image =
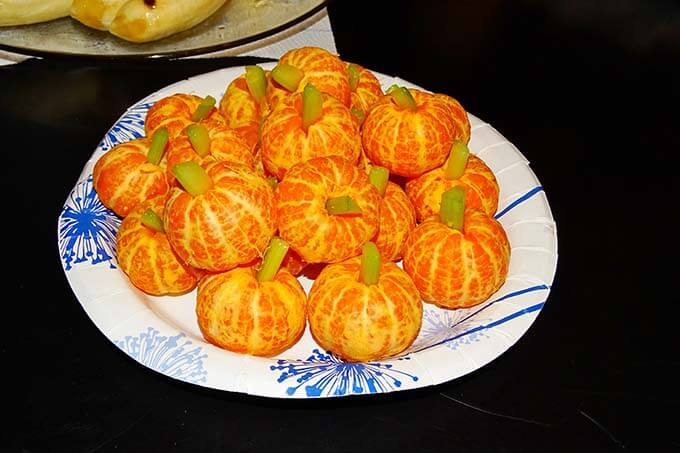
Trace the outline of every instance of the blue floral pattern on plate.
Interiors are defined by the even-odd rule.
[[[73,265],[85,262],[95,265],[106,261],[110,268],[115,268],[116,233],[120,225],[121,221],[113,212],[102,205],[93,187],[92,176],[79,182],[71,193],[62,211],[59,221],[59,247],[65,270],[71,270]]]
[[[276,365],[269,366],[272,371],[282,371],[277,380],[279,384],[292,379],[291,385],[286,390],[287,396],[293,396],[303,385],[306,397],[341,396],[349,394],[358,394],[387,392],[402,386],[404,380],[418,381],[418,377],[395,369],[392,363],[367,362],[361,363],[343,362],[329,353],[323,353],[318,349],[314,349],[313,354],[305,360],[278,360]],[[411,360],[407,357],[398,360]]]
[[[207,381],[207,371],[204,367],[203,361],[207,358],[207,354],[201,353],[202,347],[190,347],[192,342],[185,339],[186,335],[182,333],[168,337],[160,335],[160,332],[151,327],[136,336],[127,336],[123,339],[115,342],[118,347],[139,362],[150,368],[176,379],[196,384],[203,383]]]
[[[130,108],[108,132],[102,141],[99,145],[100,150],[107,151],[114,147],[115,145],[129,141],[133,139],[140,138],[145,135],[144,122],[147,112],[153,103],[141,103]]]

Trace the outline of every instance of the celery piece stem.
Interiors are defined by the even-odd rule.
[[[381,257],[376,245],[372,242],[366,242],[363,247],[361,259],[361,279],[364,284],[369,285],[376,285],[379,281],[379,275],[381,264]]]
[[[389,94],[395,102],[399,108],[404,109],[408,109],[413,111],[417,109],[417,105],[412,95],[408,89],[404,87],[396,87],[390,91],[389,90]]]
[[[450,154],[444,170],[446,179],[451,180],[459,179],[463,175],[466,168],[470,152],[466,144],[458,140],[455,140],[452,145]]]
[[[172,168],[172,172],[186,191],[193,196],[201,195],[211,189],[213,185],[213,183],[210,177],[202,167],[193,161],[188,161],[176,165]]]
[[[271,71],[271,77],[280,85],[290,92],[296,92],[301,81],[304,75],[301,70],[291,65],[284,63],[280,63]]]
[[[158,232],[163,233],[164,231],[164,225],[162,221],[158,215],[152,210],[154,209],[148,208],[142,215],[140,219],[141,223],[147,227]]]
[[[158,165],[162,158],[165,151],[169,136],[168,131],[166,127],[161,127],[155,131],[152,137],[152,141],[149,150],[147,154],[147,161],[154,165]]]
[[[332,215],[353,214],[361,214],[362,210],[350,196],[342,196],[338,197],[330,198],[326,201],[325,205],[327,212]]]
[[[442,194],[440,210],[440,221],[452,229],[462,231],[463,227],[465,200],[465,191],[463,187],[457,186],[448,190]]]
[[[216,103],[216,99],[208,94],[201,102],[197,107],[192,116],[192,121],[197,122],[207,118]]]
[[[389,178],[389,170],[386,168],[378,166],[372,166],[369,175],[369,179],[372,185],[377,188],[381,196],[384,196]]]
[[[208,131],[206,127],[198,123],[194,123],[187,128],[186,132],[193,149],[199,156],[204,157],[208,155],[210,151],[210,139]]]
[[[290,246],[284,240],[278,237],[274,237],[270,242],[269,246],[265,253],[262,263],[256,277],[259,282],[264,282],[273,280],[277,274],[282,262]]]
[[[349,64],[347,68],[349,77],[349,84],[352,91],[355,92],[358,86],[359,81],[361,74],[360,70],[357,66],[353,64]]]
[[[260,67],[256,65],[250,65],[245,67],[245,78],[250,94],[259,102],[265,97],[266,91],[266,76],[264,70]]]
[[[321,92],[311,84],[307,84],[304,89],[302,96],[302,125],[305,130],[321,118],[323,111],[323,100]]]

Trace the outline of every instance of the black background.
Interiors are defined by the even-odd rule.
[[[677,433],[679,346],[677,335],[678,228],[677,224],[680,79],[680,4],[661,1],[399,1],[383,2],[338,0],[330,3],[329,12],[340,57],[458,98],[468,110],[492,124],[524,153],[544,186],[557,222],[560,254],[555,282],[547,304],[528,333],[496,361],[465,377],[439,386],[387,395],[312,401],[280,401],[209,390],[174,381],[136,364],[107,340],[84,313],[65,280],[56,244],[56,224],[62,205],[96,144],[127,107],[153,91],[180,79],[244,61],[234,60],[118,61],[53,57],[0,68],[1,188],[5,206],[2,224],[3,257],[2,366],[5,421],[1,451],[47,452],[170,451],[409,451],[507,452],[584,451],[680,451]]]

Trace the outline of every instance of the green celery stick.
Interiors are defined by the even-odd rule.
[[[270,242],[269,246],[265,253],[264,257],[259,270],[257,273],[256,277],[259,282],[264,282],[273,280],[277,274],[282,262],[285,257],[290,246],[285,241],[278,237],[274,237]]]
[[[389,178],[389,170],[383,167],[377,166],[372,166],[369,175],[369,179],[372,185],[374,185],[378,190],[381,196],[384,196]]]
[[[303,72],[297,68],[291,65],[283,63],[279,63],[271,72],[271,75],[274,80],[288,91],[291,92],[295,92],[304,76]]]
[[[198,122],[208,117],[212,109],[216,103],[216,99],[208,94],[197,107],[192,116],[191,121]]]
[[[367,285],[376,285],[379,281],[379,273],[381,265],[381,257],[376,245],[372,242],[368,242],[363,245],[361,260],[361,272],[360,274],[362,282]]]
[[[193,148],[199,156],[204,157],[208,155],[210,151],[210,137],[207,128],[201,124],[195,123],[187,127],[186,133]]]
[[[360,208],[353,199],[349,196],[342,196],[338,197],[330,198],[326,201],[325,205],[327,212],[332,215],[353,214],[361,214],[362,212]]]
[[[465,190],[461,187],[453,187],[442,194],[440,210],[440,216],[441,222],[451,228],[462,231],[463,227],[465,200]]]
[[[322,94],[311,84],[307,84],[304,89],[302,96],[302,125],[305,130],[321,118],[323,110],[323,101]]]
[[[141,223],[147,227],[158,232],[164,233],[164,226],[162,221],[158,215],[149,207],[142,215],[140,219]]]
[[[202,167],[193,161],[188,161],[176,165],[172,168],[172,172],[186,191],[193,196],[201,195],[211,189],[213,185],[213,183],[210,177]]]
[[[246,70],[245,77],[249,91],[254,98],[259,102],[265,97],[266,91],[266,85],[267,85],[265,72],[262,68],[256,65],[250,65],[245,68]]]
[[[168,131],[166,127],[161,127],[155,131],[152,137],[152,141],[149,150],[147,154],[147,161],[154,165],[158,165],[162,158],[165,151],[169,136]]]
[[[455,140],[452,145],[450,154],[444,170],[446,179],[451,180],[459,179],[464,173],[468,160],[470,152],[466,144],[458,140]]]

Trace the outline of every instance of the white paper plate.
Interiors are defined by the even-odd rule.
[[[472,152],[484,160],[494,172],[500,185],[500,199],[497,217],[507,232],[512,247],[509,274],[504,286],[484,304],[468,309],[449,311],[425,304],[421,332],[413,345],[401,357],[369,363],[343,363],[319,347],[307,331],[295,346],[275,358],[260,358],[224,351],[204,341],[197,324],[194,310],[196,291],[180,297],[151,297],[137,290],[117,267],[115,257],[115,235],[121,220],[101,204],[92,186],[92,170],[97,159],[116,144],[142,136],[145,113],[153,103],[163,97],[179,92],[210,95],[220,99],[228,83],[243,72],[243,67],[225,69],[194,77],[166,87],[135,104],[111,128],[92,155],[66,202],[58,221],[58,242],[65,274],[75,294],[88,315],[105,336],[140,364],[176,379],[216,389],[280,398],[308,398],[383,393],[429,386],[454,379],[478,369],[503,353],[527,331],[546,302],[556,270],[557,258],[556,228],[544,190],[522,154],[490,125],[471,115],[472,137],[469,145]],[[396,83],[416,87],[400,79],[377,74],[384,88]],[[312,282],[301,277],[302,286],[308,291]]]

